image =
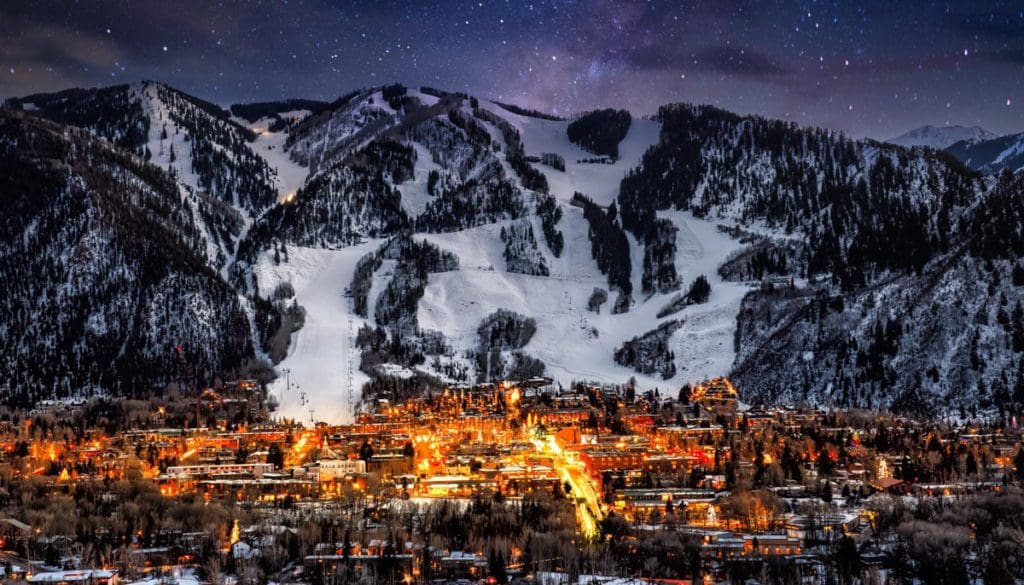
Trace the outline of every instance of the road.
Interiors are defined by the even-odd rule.
[[[576,506],[578,519],[580,523],[581,532],[588,538],[592,538],[598,535],[600,531],[600,523],[605,517],[602,502],[594,482],[586,472],[582,463],[575,459],[575,454],[564,450],[555,442],[554,438],[549,436],[546,440],[533,440],[539,452],[551,457],[553,466],[558,473],[564,484],[568,484],[571,490],[569,495]]]

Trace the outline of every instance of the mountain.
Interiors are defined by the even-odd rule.
[[[994,174],[1006,169],[1016,173],[1024,168],[1024,134],[1015,134],[983,140],[968,140],[956,142],[945,150],[969,166],[982,172]]]
[[[1024,272],[1020,209],[1024,188],[1021,177],[1005,176],[991,184],[951,227],[950,245],[939,251],[920,270],[892,273],[863,287],[843,292],[820,282],[794,290],[782,289],[753,292],[743,301],[737,338],[740,348],[734,374],[739,383],[768,402],[802,400],[840,405],[881,406],[928,414],[952,412],[965,416],[986,412],[1020,412],[1024,399]]]
[[[160,192],[158,209],[174,211],[168,230],[188,243],[176,263],[157,256],[178,278],[194,278],[177,296],[198,295],[217,310],[163,322],[161,338],[187,338],[207,353],[164,363],[152,376],[164,381],[187,364],[202,380],[268,360],[291,374],[270,384],[286,416],[345,421],[362,395],[394,398],[439,384],[546,375],[565,385],[575,380],[621,383],[633,377],[638,387],[668,390],[715,375],[732,374],[748,402],[798,401],[934,412],[1015,412],[1023,405],[1024,272],[1017,207],[1024,188],[1014,177],[988,178],[941,150],[912,149],[703,106],[675,103],[642,120],[617,110],[597,110],[567,120],[454,92],[391,85],[353,91],[330,103],[288,100],[226,110],[157,83],[11,99],[6,116],[30,127],[79,127],[65,135],[110,158],[110,174],[153,177],[111,191]],[[31,311],[40,290],[20,291],[6,309],[24,317],[7,349],[28,356],[31,333],[100,314],[131,324],[154,303],[161,278],[137,279],[130,300],[100,292],[70,318]],[[50,353],[36,367],[61,384],[59,394],[127,391],[116,370],[100,382],[67,379],[80,329],[71,329],[66,341],[42,340]],[[71,248],[75,238],[25,250],[45,291],[74,276],[58,250]],[[20,210],[9,245],[36,240],[33,217]],[[12,391],[39,397],[45,383],[26,394],[24,378],[11,366],[0,373]],[[8,283],[22,283],[25,269],[4,257]],[[71,217],[54,211],[45,234],[60,233]],[[165,359],[152,343],[137,343],[144,360]],[[37,199],[41,210],[68,204],[53,193]],[[23,156],[7,163],[29,174],[40,165]],[[102,184],[97,184],[76,202],[101,198]],[[112,331],[111,338],[129,339],[127,326]],[[119,206],[131,219],[141,214],[132,206]]]
[[[219,269],[228,264],[248,223],[275,203],[279,196],[278,169],[271,166],[266,158],[255,152],[259,134],[235,121],[220,107],[156,82],[141,82],[98,89],[73,89],[51,94],[39,94],[8,100],[4,107],[25,111],[60,123],[83,128],[168,171],[189,193],[196,219],[202,224],[209,264]]]
[[[0,258],[0,312],[5,316],[0,331],[0,369],[8,403],[27,405],[38,399],[84,394],[143,395],[168,383],[193,377],[205,378],[240,370],[256,352],[246,304],[209,264],[205,225],[197,219],[190,195],[172,174],[86,131],[74,129],[11,110],[0,110]]]
[[[937,149],[944,149],[960,141],[982,141],[991,139],[997,136],[978,126],[967,127],[958,125],[938,126],[927,125],[912,130],[888,140],[888,143],[907,147],[920,146],[925,146]]]

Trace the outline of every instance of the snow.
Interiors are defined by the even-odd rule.
[[[141,98],[143,109],[150,121],[149,136],[147,145],[152,155],[150,162],[165,169],[172,168],[178,180],[198,192],[200,183],[198,175],[192,170],[191,149],[187,130],[178,127],[171,118],[168,107],[158,96],[157,88],[151,84],[141,84],[135,88]],[[161,140],[161,133],[166,127],[167,139]],[[175,161],[171,163],[170,156],[172,148],[175,156]]]
[[[168,573],[157,575],[151,573],[141,580],[129,582],[128,585],[201,585],[203,582],[196,574],[194,569],[185,567],[176,566]]]
[[[748,286],[723,281],[718,275],[718,266],[743,245],[720,231],[714,221],[697,219],[691,213],[672,211],[658,213],[678,226],[676,264],[684,290],[695,277],[703,273],[713,285],[709,301],[659,320],[657,313],[677,292],[643,297],[640,291],[643,249],[630,234],[634,305],[628,313],[611,315],[615,292],[598,314],[585,309],[594,288],[608,289],[607,276],[599,271],[592,257],[587,224],[581,209],[565,204],[577,190],[605,206],[615,199],[623,175],[638,164],[644,152],[659,139],[659,123],[637,118],[620,147],[621,159],[613,164],[578,164],[576,160],[593,156],[569,142],[565,132],[568,123],[518,116],[486,102],[480,102],[520,130],[528,156],[552,151],[565,157],[567,169],[564,173],[543,165],[534,165],[548,176],[552,192],[562,203],[563,216],[557,227],[566,239],[562,257],[553,257],[536,216],[530,216],[539,249],[551,273],[546,277],[506,272],[500,231],[508,221],[445,234],[415,234],[459,256],[459,270],[431,274],[416,313],[421,329],[442,331],[454,350],[448,359],[470,366],[464,352],[477,348],[477,328],[483,319],[502,308],[536,319],[537,332],[522,351],[545,362],[547,375],[566,385],[577,379],[620,384],[634,376],[641,388],[669,388],[729,373],[734,359],[733,341],[740,304]],[[270,388],[275,396],[283,395],[280,415],[307,421],[313,418],[331,423],[350,421],[360,387],[369,378],[358,370],[359,354],[353,340],[364,320],[352,314],[351,301],[343,296],[358,260],[380,243],[372,241],[349,249],[324,250],[289,247],[290,262],[274,266],[271,254],[265,254],[256,270],[261,291],[272,291],[278,282],[289,281],[295,286],[297,302],[307,310],[306,324],[296,335],[278,371],[290,370],[291,391],[285,392],[288,379],[283,374]],[[684,321],[670,340],[678,372],[671,380],[642,375],[613,361],[613,354],[625,341],[654,329],[669,318]],[[439,168],[424,145],[411,141],[418,155],[413,178],[399,186],[405,210],[415,218],[431,200],[425,186],[430,170]],[[374,275],[368,297],[370,315],[394,268],[394,261],[386,261]],[[410,370],[395,365],[392,374],[410,376]],[[483,123],[497,140],[501,135],[491,124]]]
[[[421,104],[428,107],[437,104],[440,100],[435,96],[423,93],[417,89],[409,88],[406,94],[419,100]]]
[[[564,230],[567,245],[562,259],[548,258],[553,273],[549,278],[504,272],[499,224],[448,234],[430,234],[427,239],[460,257],[460,270],[431,275],[417,314],[422,328],[444,331],[457,352],[476,347],[478,323],[497,309],[504,308],[536,319],[537,332],[523,351],[546,362],[547,375],[566,385],[576,379],[622,383],[634,375],[642,388],[671,387],[729,373],[734,358],[733,339],[740,302],[748,287],[741,284],[724,282],[717,276],[717,266],[742,245],[719,231],[715,225],[684,212],[668,212],[661,214],[679,225],[677,268],[685,283],[704,273],[712,284],[712,295],[707,303],[686,308],[670,318],[682,318],[685,324],[671,338],[679,372],[671,381],[641,374],[613,362],[613,352],[627,340],[657,327],[663,320],[655,316],[672,295],[658,294],[623,314],[611,315],[612,296],[598,315],[585,309],[594,287],[608,288],[606,276],[600,273],[591,257],[586,223],[576,208],[568,208],[559,227]]]
[[[306,311],[305,324],[292,338],[287,356],[277,365],[279,376],[269,387],[270,393],[280,401],[279,416],[305,422],[312,419],[334,423],[350,422],[359,399],[361,386],[370,379],[359,370],[360,351],[354,345],[356,332],[366,322],[352,312],[351,300],[345,295],[359,258],[380,246],[380,240],[368,242],[336,251],[288,246],[288,262],[274,265],[272,252],[263,254],[255,270],[260,290],[271,292],[281,282],[291,282],[296,292],[295,299]]]
[[[308,168],[293,160],[285,149],[285,142],[288,136],[286,132],[270,132],[269,127],[271,120],[265,118],[247,126],[257,134],[257,138],[251,145],[252,150],[266,161],[269,166],[276,171],[275,181],[278,192],[278,201],[282,201],[302,187],[309,173]],[[286,112],[281,117],[303,117],[310,112],[302,110]]]
[[[567,573],[553,572],[537,572],[537,581],[542,585],[567,585],[574,582],[584,585],[645,585],[651,582],[649,580],[626,577],[622,577],[598,575],[580,575],[573,579]]]
[[[613,164],[597,164],[577,163],[581,159],[596,157],[569,141],[567,134],[568,121],[554,121],[517,115],[489,102],[481,101],[481,107],[488,109],[507,120],[521,132],[526,155],[539,156],[543,153],[557,153],[564,157],[567,171],[563,172],[541,164],[533,165],[545,174],[548,180],[551,194],[563,201],[569,201],[575,191],[580,191],[600,205],[609,205],[617,195],[622,177],[630,170],[636,167],[647,149],[658,142],[661,126],[657,121],[633,118],[628,134],[619,145],[620,159]]]
[[[201,192],[199,176],[192,170],[192,147],[187,130],[181,128],[172,120],[168,107],[159,97],[157,89],[153,84],[141,83],[133,87],[150,122],[147,147],[151,154],[150,163],[165,169],[172,169],[179,183],[189,189],[178,187],[181,195],[191,211],[193,222],[198,226],[205,226],[202,216],[202,204],[194,194]],[[210,265],[216,267],[220,253],[220,247],[215,238],[208,229],[204,229],[206,255]],[[166,129],[167,140],[160,138]],[[246,214],[242,211],[243,220],[248,221]],[[175,160],[171,162],[172,148]],[[233,203],[238,209],[238,201]]]
[[[944,149],[959,141],[966,140],[978,141],[991,139],[997,136],[978,126],[969,127],[954,125],[939,127],[928,125],[907,132],[899,136],[890,139],[886,142],[903,146],[926,146],[937,149]]]
[[[278,113],[278,117],[286,120],[293,119],[298,119],[300,120],[312,115],[312,111],[307,109],[298,109]]]
[[[1012,144],[1004,150],[994,159],[992,164],[997,165],[1012,157],[1019,155],[1022,152],[1024,152],[1024,140],[1019,139],[1014,143]]]
[[[670,220],[678,227],[676,266],[684,291],[697,276],[703,274],[709,279],[712,289],[708,302],[686,308],[677,315],[683,318],[683,325],[673,336],[673,345],[680,379],[691,382],[698,382],[709,378],[728,374],[735,359],[734,338],[738,314],[743,297],[750,290],[747,285],[722,280],[718,273],[718,267],[733,253],[741,248],[742,244],[720,231],[715,223],[694,218],[690,212],[672,211],[658,214]]]
[[[336,110],[325,114],[327,119],[300,135],[296,135],[292,148],[291,154],[298,159],[308,163],[315,170],[318,165],[325,164],[366,143],[380,132],[391,125],[395,119],[395,112],[381,98],[380,91],[369,95],[361,95]]]
[[[410,142],[415,150],[417,157],[414,169],[414,178],[399,185],[399,189],[402,194],[402,203],[405,210],[410,217],[416,217],[423,214],[432,198],[427,190],[429,171],[442,169],[439,165],[434,162],[430,153],[423,145],[417,142]]]

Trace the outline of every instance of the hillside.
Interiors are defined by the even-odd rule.
[[[248,306],[210,266],[204,225],[197,221],[189,193],[167,172],[88,134],[8,110],[0,110],[0,258],[0,313],[5,315],[0,332],[0,385],[8,389],[7,402],[26,405],[40,399],[84,394],[147,394],[170,383],[240,371],[255,356],[257,344],[247,316]]]
[[[889,139],[885,142],[907,147],[924,146],[936,149],[944,149],[960,141],[982,141],[996,138],[996,135],[978,126],[967,127],[958,125],[938,126],[926,125],[909,131],[898,136]]]
[[[286,417],[344,420],[363,390],[399,395],[431,384],[546,375],[565,385],[578,380],[618,383],[634,378],[639,387],[673,391],[686,382],[733,373],[746,401],[804,401],[919,410],[960,411],[1015,407],[1018,363],[1024,348],[1015,346],[1020,252],[998,244],[1018,236],[1006,219],[1021,191],[1016,181],[987,179],[944,152],[846,138],[840,133],[686,104],[665,105],[650,119],[602,109],[567,121],[455,93],[390,85],[351,92],[330,103],[291,100],[232,110],[235,115],[162,85],[149,83],[72,93],[70,99],[35,96],[11,101],[22,121],[41,116],[88,129],[95,144],[163,177],[187,213],[173,229],[189,235],[205,272],[230,291],[248,327],[250,341],[224,367],[260,357],[291,373],[271,384]],[[205,157],[202,142],[225,156]],[[768,277],[794,284],[761,286]],[[219,331],[225,323],[199,319]],[[91,391],[79,383],[67,392]]]
[[[1024,168],[1024,134],[1014,134],[983,140],[967,140],[956,142],[945,150],[972,168],[985,173],[994,174],[1006,169],[1016,173]]]

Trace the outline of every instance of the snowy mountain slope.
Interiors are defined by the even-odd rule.
[[[295,289],[295,299],[305,310],[305,324],[293,336],[287,355],[277,366],[282,375],[271,384],[268,391],[281,403],[277,415],[305,422],[312,418],[334,422],[352,421],[353,406],[358,403],[362,386],[370,378],[359,369],[359,350],[355,346],[355,334],[366,321],[353,312],[350,299],[344,294],[351,282],[356,262],[365,254],[376,248],[381,242],[372,240],[341,250],[289,247],[287,262],[274,263],[272,253],[265,253],[254,270],[261,290],[272,291],[281,283],[290,283]]]
[[[208,265],[204,226],[195,220],[191,207],[171,175],[137,157],[85,132],[7,110],[0,110],[0,257],[0,312],[5,316],[0,327],[0,384],[10,389],[9,402],[28,406],[38,399],[99,394],[145,395],[167,384],[239,371],[255,350],[244,308],[234,290]]]
[[[498,224],[453,233],[427,236],[430,241],[460,257],[460,270],[432,275],[419,306],[418,318],[423,328],[444,331],[456,354],[475,348],[477,327],[486,316],[499,309],[508,309],[537,321],[537,332],[523,350],[547,364],[547,374],[566,385],[575,380],[614,381],[636,376],[642,387],[673,387],[727,372],[732,362],[731,348],[740,300],[748,288],[742,284],[721,282],[716,267],[740,245],[716,229],[715,225],[682,212],[666,214],[679,228],[680,248],[689,252],[678,257],[678,270],[687,275],[707,274],[712,280],[712,296],[708,303],[686,308],[674,317],[684,320],[684,325],[672,338],[679,375],[668,380],[642,375],[609,359],[616,348],[635,335],[656,327],[662,320],[655,315],[669,299],[669,295],[654,295],[629,313],[612,314],[609,306],[597,314],[585,308],[593,290],[607,285],[590,256],[586,225],[575,208],[565,216],[566,255],[558,259],[548,256],[553,271],[549,277],[511,273],[504,270]]]
[[[545,165],[534,165],[547,177],[551,194],[567,203],[576,191],[584,193],[600,205],[608,205],[616,198],[622,177],[638,164],[644,152],[658,140],[660,125],[656,120],[634,119],[626,138],[619,144],[620,156],[614,164],[581,162],[595,157],[570,141],[566,133],[569,121],[555,121],[519,115],[508,111],[492,102],[480,101],[482,107],[504,118],[521,132],[527,155],[539,156],[544,153],[560,154],[565,160],[566,171],[559,171]]]
[[[738,223],[760,232],[794,234],[810,243],[807,270],[835,274],[845,286],[862,286],[885,271],[919,267],[947,244],[956,219],[973,201],[983,187],[978,177],[947,155],[934,151],[911,151],[870,141],[852,141],[838,133],[753,117],[742,117],[710,107],[678,104],[661,108],[658,118],[663,122],[661,141],[644,155],[641,165],[628,174],[621,187],[618,200],[623,227],[637,235],[662,260],[648,265],[664,272],[663,265],[672,254],[661,240],[664,231],[658,229],[657,210],[673,208],[691,209],[697,216]]]
[[[273,186],[273,171],[262,158],[253,151],[250,145],[256,138],[255,134],[231,120],[227,112],[219,107],[159,83],[144,82],[132,86],[132,90],[141,96],[150,121],[149,143],[148,148],[155,161],[180,176],[187,186],[227,203],[251,216],[259,215],[277,199],[277,191]],[[179,160],[170,160],[178,157],[186,157]]]
[[[272,391],[283,394],[282,414],[299,419],[347,420],[363,387],[395,397],[433,385],[515,375],[549,374],[563,384],[582,379],[619,384],[634,375],[642,387],[670,388],[733,371],[749,401],[797,400],[947,410],[969,403],[1010,405],[1020,376],[1014,368],[1024,351],[1024,323],[1017,334],[1017,287],[1024,285],[1017,207],[1024,187],[983,177],[944,152],[847,139],[839,133],[685,104],[665,106],[651,119],[631,119],[626,137],[591,126],[583,142],[620,156],[610,164],[569,141],[568,122],[523,115],[470,96],[394,85],[361,90],[306,112],[274,108],[271,116],[244,120],[164,86],[140,85],[77,95],[73,108],[59,98],[31,102],[44,116],[71,118],[126,150],[149,157],[162,169],[176,224],[203,265],[175,278],[213,278],[227,287],[236,309],[218,313],[205,295],[179,295],[196,327],[227,328],[218,314],[241,314],[238,326],[252,342],[229,367],[250,359],[282,360]],[[766,291],[741,280],[775,275],[795,278],[796,287]],[[173,308],[148,317],[159,332],[184,327]],[[221,329],[189,334],[210,344]],[[968,384],[983,389],[955,396],[949,390]],[[196,129],[209,115],[209,136]],[[252,179],[257,190],[237,188]]]
[[[490,149],[491,139],[481,123],[460,107],[462,99],[439,99],[419,92],[405,93],[401,110],[392,109],[379,91],[360,94],[337,111],[325,112],[306,121],[290,135],[290,155],[311,157],[313,143],[322,145],[317,158],[338,158],[330,164],[321,161],[293,200],[272,209],[255,223],[243,246],[247,255],[266,248],[275,237],[301,245],[346,246],[365,238],[392,235],[414,227],[421,231],[445,231],[520,216],[524,211],[523,197],[497,155]],[[431,171],[438,172],[431,195]],[[301,131],[304,136],[291,143],[291,136]],[[429,154],[429,158],[419,161],[422,154]]]
[[[287,149],[288,134],[286,129],[278,130],[272,130],[273,120],[269,118],[263,118],[248,124],[247,128],[257,136],[251,146],[252,150],[263,159],[273,171],[273,180],[277,195],[277,202],[282,203],[293,197],[306,181],[309,171],[307,167],[293,160]],[[311,115],[309,111],[289,111],[281,114],[292,119],[303,119]]]
[[[51,94],[40,94],[8,100],[4,106],[16,109],[32,108],[33,113],[61,123],[85,128],[175,173],[185,185],[252,214],[260,212],[274,201],[271,170],[248,146],[256,136],[230,119],[228,113],[220,107],[157,82],[145,81],[136,83],[95,89],[77,89]]]
[[[132,86],[126,84],[94,89],[83,89],[75,88],[53,93],[36,94],[5,100],[4,107],[32,112],[60,123],[88,129],[114,143],[143,156],[151,122],[143,108],[143,104],[137,92],[133,91]]]
[[[945,150],[972,168],[985,173],[994,174],[1006,169],[1016,173],[1024,168],[1024,134],[1015,134],[984,140],[968,140],[954,143]]]
[[[403,109],[396,110],[385,96],[381,88],[351,92],[343,96],[319,112],[301,121],[290,131],[286,146],[295,160],[315,171],[341,159],[401,122],[404,113]],[[439,98],[415,90],[405,90],[400,98],[424,106],[434,106]]]
[[[907,147],[924,146],[936,149],[944,149],[960,141],[971,141],[978,142],[995,138],[996,135],[978,126],[967,127],[958,125],[938,126],[925,125],[889,139],[885,142]]]
[[[417,116],[415,107],[394,111],[393,127],[359,146],[361,165],[369,162],[381,184],[367,183],[380,201],[389,200],[428,241],[459,258],[459,269],[429,273],[421,290],[401,301],[415,303],[414,328],[379,332],[409,346],[393,359],[391,372],[416,370],[458,382],[495,371],[490,360],[480,360],[478,327],[502,309],[536,322],[536,333],[517,353],[543,362],[546,373],[564,383],[582,378],[616,382],[634,374],[643,386],[673,386],[736,369],[741,377],[752,362],[749,346],[759,331],[788,324],[771,319],[735,329],[749,286],[724,279],[717,268],[725,261],[742,256],[746,274],[823,274],[832,278],[820,286],[829,291],[861,291],[902,274],[916,282],[913,271],[948,253],[965,228],[958,222],[988,187],[974,174],[938,152],[914,152],[869,141],[851,141],[835,133],[756,118],[741,117],[707,107],[675,106],[663,109],[654,120],[635,120],[620,147],[621,158],[614,165],[578,162],[589,156],[564,135],[568,123],[518,115],[484,101],[478,103],[485,116],[465,100]],[[589,311],[597,288],[608,292],[610,275],[601,273],[594,259],[601,242],[571,197],[578,191],[597,197],[614,230],[625,228],[627,278],[634,292],[623,313],[613,312],[611,302]],[[508,131],[509,126],[526,156],[558,155],[565,161],[565,171],[535,161],[559,212],[553,226],[563,242],[555,255],[539,212],[545,194],[524,187],[523,174],[505,154],[511,152]],[[628,341],[669,321],[678,318],[666,345],[672,370],[645,376],[646,367],[617,365],[610,357]],[[482,191],[492,197],[511,183],[524,204],[521,212],[489,214],[479,202],[460,210],[467,195],[458,185],[484,176],[495,183]],[[545,271],[524,270],[508,260],[508,244],[500,233],[523,225],[522,213],[536,237],[519,244],[537,248],[522,258],[538,253]],[[676,313],[659,317],[700,274],[709,279],[712,291],[706,303],[686,304]],[[809,388],[803,377],[835,382],[837,373],[822,369],[824,361],[802,369],[786,364],[785,388]],[[757,238],[771,237],[766,253],[739,255],[742,244],[717,228],[718,223],[742,227]],[[370,307],[380,307],[380,290],[395,278],[394,266],[381,264],[372,274]],[[896,392],[888,386],[876,395],[847,395],[853,405],[887,396],[886,405],[895,404]],[[344,223],[356,242],[370,234],[386,235],[396,227],[366,228]],[[341,160],[319,173],[326,177],[352,172],[352,163]],[[792,398],[801,392],[782,395],[749,381],[750,394]],[[317,234],[336,221],[299,220]],[[867,316],[847,326],[862,333],[871,327]],[[788,265],[778,265],[779,245],[784,245]],[[804,397],[821,401],[825,394],[806,390]],[[445,214],[431,213],[446,197]],[[770,353],[776,340],[757,343]],[[382,217],[364,210],[353,217]],[[867,365],[859,364],[854,375],[863,375]],[[920,376],[923,365],[906,368]]]
[[[886,408],[930,414],[957,412],[974,416],[997,411],[1019,413],[1024,405],[1024,379],[1021,368],[1024,358],[1024,314],[1021,310],[1023,278],[1010,275],[1018,263],[1003,259],[988,263],[961,247],[930,264],[920,277],[905,274],[858,291],[842,293],[821,285],[793,291],[756,292],[744,300],[737,339],[740,347],[734,377],[752,403],[804,402]]]
[[[278,198],[275,183],[281,180],[263,158],[253,151],[252,142],[257,136],[235,122],[219,107],[157,82],[145,81],[132,84],[95,89],[78,89],[50,94],[41,94],[8,100],[5,106],[16,109],[32,109],[33,113],[59,122],[84,128],[133,152],[173,174],[185,193],[195,220],[203,226],[209,264],[222,271],[233,257],[237,242],[252,218],[260,214]],[[284,166],[287,181],[295,182],[293,169]]]

